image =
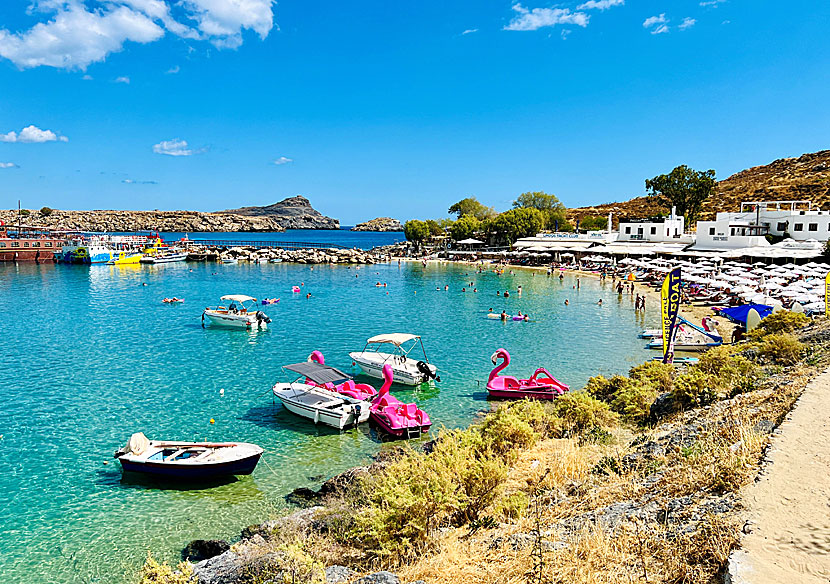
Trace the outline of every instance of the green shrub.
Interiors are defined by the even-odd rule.
[[[691,408],[709,405],[718,399],[719,395],[717,390],[718,384],[715,378],[711,375],[698,368],[691,368],[690,370],[676,378],[672,395],[674,401],[683,408]]]
[[[772,334],[786,332],[793,332],[805,327],[810,321],[809,317],[801,313],[796,313],[784,310],[772,313],[762,320],[759,328],[768,334]]]
[[[51,215],[53,211],[54,210],[50,208],[45,206],[41,208],[40,213],[43,217],[47,217]]]
[[[192,566],[187,562],[182,562],[175,569],[165,562],[159,563],[148,553],[147,558],[140,572],[140,584],[190,584],[193,580]]]
[[[739,387],[747,388],[754,385],[760,374],[760,368],[754,363],[742,355],[733,354],[733,346],[721,346],[709,350],[702,355],[694,368],[710,376],[715,387],[728,393]]]
[[[567,393],[555,399],[552,404],[552,409],[555,419],[551,425],[551,435],[557,437],[578,435],[597,427],[604,428],[616,426],[618,422],[618,416],[612,411],[607,403],[599,400],[583,391],[579,392]]]
[[[799,361],[805,348],[804,344],[799,341],[792,333],[774,333],[764,337],[758,349],[758,354],[764,361],[782,365],[792,365]]]
[[[520,519],[525,513],[529,505],[529,499],[526,493],[520,491],[507,495],[498,499],[494,505],[494,513],[504,520],[513,520]]]
[[[628,385],[631,381],[625,376],[615,375],[608,379],[601,375],[589,378],[584,390],[590,395],[601,401],[608,403],[612,402],[617,392],[622,388]]]
[[[674,368],[671,364],[667,364],[657,361],[648,361],[629,370],[629,377],[632,379],[648,385],[656,389],[658,393],[663,393],[672,391],[673,387],[675,372]]]
[[[19,214],[23,217],[28,217],[31,213],[31,211],[26,209],[21,209],[19,212]]]
[[[658,396],[658,390],[648,384],[644,384],[633,381],[618,391],[610,405],[612,410],[621,415],[623,419],[636,424],[644,424],[648,421],[650,410],[652,404]]]
[[[503,405],[486,417],[480,425],[474,427],[474,431],[480,433],[485,444],[501,455],[513,450],[531,445],[547,433],[550,415],[546,410],[543,404],[534,400],[523,400]]]

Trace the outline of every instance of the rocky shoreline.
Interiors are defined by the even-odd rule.
[[[271,262],[276,263],[280,262],[306,264],[358,264],[369,265],[389,260],[389,256],[381,251],[353,249],[307,249],[289,250],[281,248],[265,248],[259,249],[252,246],[221,248],[206,248],[190,252],[193,256],[202,255],[221,260],[232,259],[257,263]]]
[[[352,231],[379,232],[398,232],[403,231],[403,227],[399,220],[388,217],[379,217],[363,223],[359,223],[350,230]]]

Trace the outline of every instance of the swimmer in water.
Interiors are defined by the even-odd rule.
[[[526,313],[523,317],[523,321],[527,322],[528,320],[529,322],[529,315],[527,314]]]
[[[447,285],[445,285],[444,290],[447,291],[449,290],[449,286]]]
[[[311,295],[311,293],[307,293],[306,298],[309,299],[310,299]]]
[[[462,292],[466,292],[466,288],[464,286],[462,289]]]
[[[493,313],[493,308],[489,308],[488,313]]]
[[[565,298],[564,305],[568,306],[569,305],[569,301],[570,300],[566,299]]]
[[[600,298],[597,303],[600,306],[602,306],[603,302],[602,298],[601,300]]]
[[[502,321],[506,321],[507,319],[507,315],[505,311],[502,311],[502,312],[500,316]]]
[[[475,288],[474,287],[473,292],[477,292],[477,288]]]
[[[501,296],[501,292],[499,291],[497,291],[497,296]]]
[[[504,296],[505,298],[509,297],[509,292],[507,291],[505,291]]]

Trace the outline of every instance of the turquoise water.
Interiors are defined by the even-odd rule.
[[[649,356],[636,333],[659,322],[655,307],[645,316],[634,313],[630,296],[621,300],[595,279],[583,278],[578,292],[571,276],[561,282],[542,273],[478,274],[468,267],[393,263],[356,269],[343,266],[180,264],[154,266],[0,265],[0,294],[6,307],[0,326],[4,350],[0,379],[5,399],[0,411],[0,569],[4,583],[107,582],[129,581],[148,550],[171,560],[190,539],[235,536],[242,527],[280,511],[285,493],[300,485],[316,486],[326,477],[367,460],[380,446],[366,426],[340,434],[308,423],[274,405],[268,388],[281,377],[280,365],[305,360],[313,348],[323,351],[329,363],[349,371],[348,351],[362,348],[365,338],[383,332],[412,332],[422,334],[431,360],[439,366],[443,380],[438,387],[396,390],[400,398],[417,400],[437,425],[463,426],[488,405],[484,388],[493,351],[503,345],[514,357],[508,372],[526,375],[541,364],[576,389],[592,374],[622,372]],[[153,484],[124,479],[111,453],[138,430],[153,438],[252,441],[266,449],[254,475],[203,490],[161,490]],[[264,308],[274,320],[268,331],[256,333],[200,327],[201,310],[228,292],[281,297],[281,303]],[[501,322],[484,318],[489,307],[530,313],[533,322]],[[182,305],[161,304],[163,296],[185,297]],[[514,292],[508,300],[495,295],[507,288]],[[302,285],[304,294],[291,294],[291,285]],[[461,292],[472,280],[478,292]]]

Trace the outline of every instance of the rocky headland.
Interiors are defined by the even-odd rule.
[[[83,210],[61,210],[45,208],[38,210],[24,210],[21,219],[22,225],[44,227],[49,229],[66,230],[121,232],[144,231],[179,232],[277,232],[289,229],[339,229],[339,221],[323,215],[314,209],[306,197],[296,196],[266,207],[249,207],[236,210],[210,213],[178,210],[161,211]],[[8,224],[18,224],[18,210],[1,210],[0,220]]]
[[[296,195],[269,206],[247,207],[222,211],[218,213],[257,218],[271,218],[277,220],[284,229],[340,229],[340,221],[323,215],[312,207],[308,199],[300,195]]]
[[[387,217],[379,217],[363,223],[359,223],[350,230],[352,231],[383,232],[396,232],[403,231],[403,227],[399,220]]]

